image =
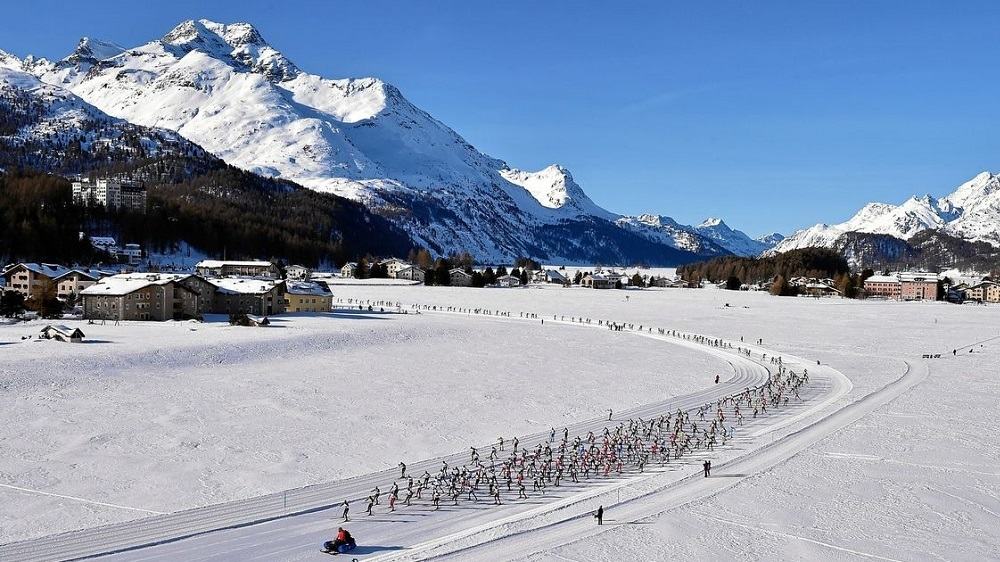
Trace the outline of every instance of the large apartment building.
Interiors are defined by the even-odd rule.
[[[109,179],[97,179],[94,183],[85,178],[84,180],[72,182],[73,201],[77,204],[87,206],[102,206],[109,209],[123,209],[142,212],[146,211],[147,199],[147,193],[145,187],[138,183],[130,182],[122,182]]]
[[[938,274],[926,272],[898,272],[886,275],[874,275],[865,280],[864,289],[868,297],[872,297],[899,300],[938,300],[940,282]]]

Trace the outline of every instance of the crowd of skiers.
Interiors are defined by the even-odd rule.
[[[762,360],[775,366],[765,383],[724,397],[688,411],[679,410],[648,419],[629,418],[583,435],[571,435],[568,428],[550,430],[548,438],[526,447],[517,439],[499,438],[487,448],[470,447],[467,461],[456,466],[444,461],[436,471],[425,470],[419,475],[408,474],[405,463],[399,463],[400,475],[384,490],[377,486],[365,500],[365,513],[371,517],[378,505],[390,512],[419,500],[437,511],[444,504],[487,501],[499,506],[506,501],[526,500],[532,495],[544,495],[550,488],[620,475],[628,471],[642,472],[653,463],[662,466],[701,451],[711,451],[732,439],[747,414],[755,418],[799,398],[800,388],[809,381],[808,369],[798,373],[786,368],[781,358],[762,354]],[[571,316],[569,322],[604,326],[613,331],[638,331],[674,337],[714,347],[730,349],[742,355],[751,356],[751,349],[719,339],[648,326]],[[511,312],[494,309],[413,304],[408,307],[393,301],[347,299],[347,305],[386,308],[398,312],[434,311],[514,318]],[[539,314],[520,312],[516,318],[545,320]],[[343,504],[343,520],[349,520],[349,502]],[[703,464],[704,476],[710,476],[711,464],[707,460]],[[567,321],[566,316],[552,316],[552,320]],[[608,420],[612,420],[613,412],[608,410]]]

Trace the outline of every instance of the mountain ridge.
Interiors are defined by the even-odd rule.
[[[700,259],[699,248],[707,248],[713,256],[720,246],[693,227],[683,227],[684,244],[640,222],[622,225],[622,216],[595,205],[564,167],[556,165],[534,172],[518,170],[499,159],[481,153],[451,129],[408,101],[396,87],[376,78],[329,79],[303,71],[264,40],[258,29],[247,23],[222,24],[208,20],[186,20],[161,37],[134,48],[120,49],[111,42],[83,39],[72,55],[56,62],[28,57],[22,61],[0,54],[0,64],[17,65],[48,83],[62,86],[110,115],[140,125],[173,130],[234,166],[266,176],[285,178],[315,190],[334,193],[360,202],[392,220],[422,244],[442,254],[466,250],[490,262],[522,256],[579,263],[614,260],[672,265]],[[558,238],[576,231],[590,244],[572,244]]]

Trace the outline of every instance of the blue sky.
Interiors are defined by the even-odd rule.
[[[212,1],[129,2],[9,2],[0,21],[0,50],[61,59],[83,34],[133,46],[160,36],[185,18],[253,22],[269,42],[306,70],[330,77],[377,76],[397,85],[409,99],[459,132],[481,150],[526,170],[562,163],[598,204],[619,213],[656,212],[690,223],[715,215],[755,236],[773,230],[787,232],[818,222],[841,222],[868,200],[900,202],[912,193],[942,195],[982,170],[999,168],[997,43],[993,29],[1000,16],[1000,2],[891,2],[560,2]]]

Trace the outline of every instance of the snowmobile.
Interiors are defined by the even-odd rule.
[[[357,546],[355,539],[352,536],[348,538],[347,542],[334,547],[334,541],[327,541],[324,546],[321,552],[332,555],[345,554],[354,550]]]

